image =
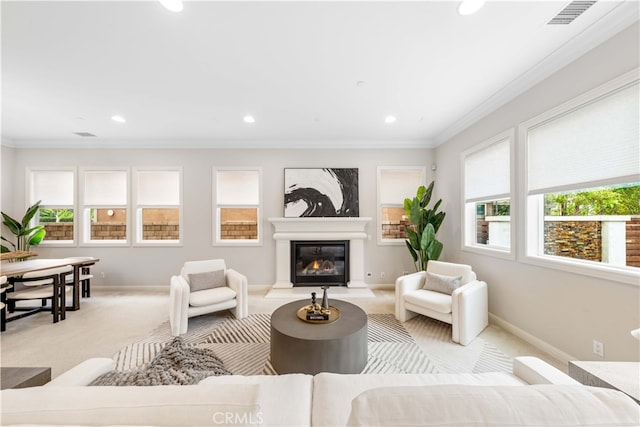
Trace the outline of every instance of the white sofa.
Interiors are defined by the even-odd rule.
[[[0,397],[2,404],[2,425],[109,425],[184,426],[207,425],[322,426],[364,425],[475,425],[525,425],[548,426],[571,425],[640,425],[640,406],[622,392],[582,386],[568,376],[537,358],[521,357],[514,360],[513,373],[353,375],[322,373],[316,375],[294,374],[275,376],[219,376],[206,378],[197,385],[188,386],[118,387],[106,386],[84,387],[99,375],[112,369],[115,363],[110,359],[89,359],[43,387],[2,391]]]

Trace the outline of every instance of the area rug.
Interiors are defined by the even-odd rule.
[[[451,342],[451,325],[421,316],[416,317],[404,323],[398,322],[392,314],[368,314],[368,361],[362,373],[368,374],[419,373],[474,373],[500,371],[510,372],[513,360],[478,336],[468,347]],[[268,375],[277,374],[271,365],[269,358],[270,348],[270,314],[254,314],[240,320],[234,318],[229,314],[222,312],[190,319],[188,332],[183,337],[185,345],[211,350],[231,373],[238,375]],[[114,356],[117,370],[124,371],[145,366],[172,340],[169,324],[165,322],[144,338],[127,346]]]

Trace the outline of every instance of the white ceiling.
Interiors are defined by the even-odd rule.
[[[168,12],[157,1],[2,1],[2,144],[21,147],[310,147],[319,145],[353,147],[434,147],[638,19],[638,1],[599,1],[570,25],[544,25],[569,2],[565,1],[489,1],[476,15],[462,16],[457,13],[458,1],[283,1],[186,1],[183,13]],[[241,120],[246,113],[255,116],[256,123],[248,125]],[[123,125],[109,119],[116,113],[128,120]],[[91,132],[97,138],[80,138],[73,132]],[[384,118],[392,113],[398,120],[386,125]]]

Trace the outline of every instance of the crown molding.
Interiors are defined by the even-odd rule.
[[[590,26],[514,80],[433,138],[434,146],[439,146],[523,93],[541,82],[553,74],[612,37],[638,22],[640,11],[639,2],[632,1],[622,3],[598,21]]]
[[[21,149],[285,149],[289,150],[294,149],[426,149],[435,147],[431,140],[220,140],[212,139],[184,140],[180,139],[162,140],[114,140],[95,138],[73,140],[69,139],[61,140],[21,140],[15,141],[2,139],[2,144]]]

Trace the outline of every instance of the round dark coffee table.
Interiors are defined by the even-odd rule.
[[[316,324],[303,321],[297,317],[297,312],[300,307],[310,304],[308,300],[300,300],[283,305],[274,311],[271,317],[271,364],[279,374],[295,373],[316,374],[322,372],[349,374],[360,374],[367,362],[367,317],[365,312],[356,305],[340,300],[330,299],[330,305],[340,310],[340,317],[336,321],[325,324]]]

